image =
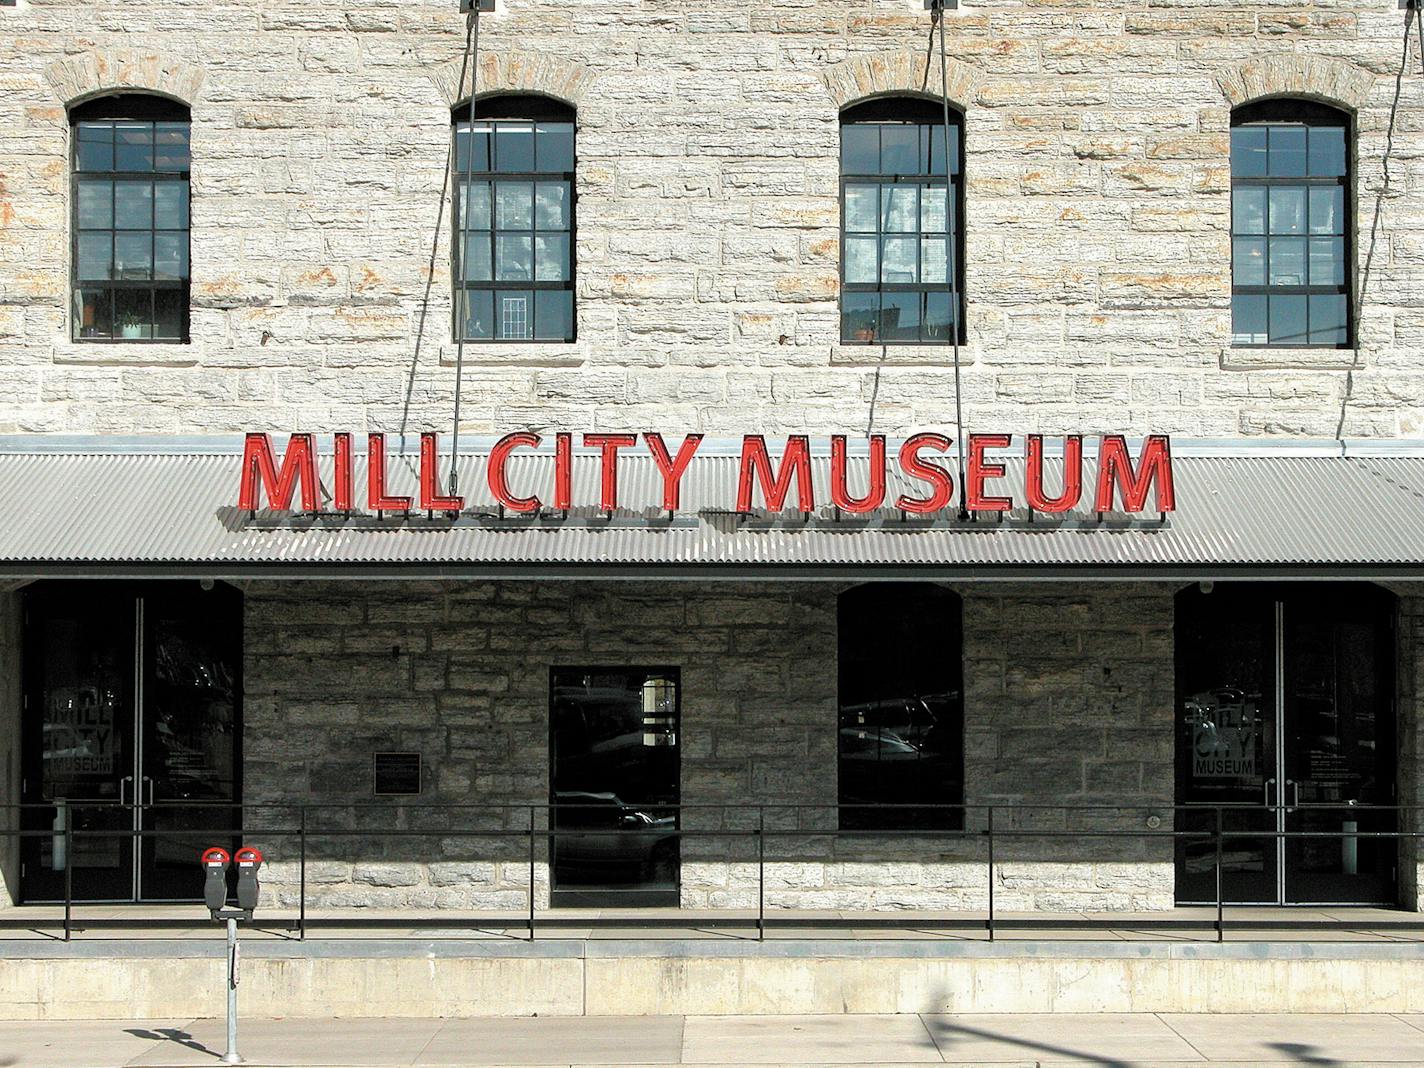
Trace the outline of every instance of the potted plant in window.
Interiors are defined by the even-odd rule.
[[[121,339],[141,339],[144,335],[144,321],[136,312],[125,312],[120,317],[119,322]]]

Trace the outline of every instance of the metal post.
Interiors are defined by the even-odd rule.
[[[995,881],[994,862],[995,858],[994,841],[994,810],[992,804],[987,811],[988,867],[988,938],[991,942],[995,940]]]
[[[299,939],[304,941],[306,932],[306,853],[307,849],[306,830],[306,806],[302,805],[299,810]]]
[[[529,938],[531,942],[535,940],[535,891],[536,843],[535,834],[536,806],[529,805],[529,849],[528,853],[529,869],[528,922]]]
[[[763,942],[765,934],[765,918],[764,895],[765,860],[764,806],[758,805],[758,827],[757,831],[758,851],[758,917],[757,922],[758,940]]]
[[[1216,811],[1215,844],[1215,873],[1217,908],[1216,927],[1217,943],[1224,942],[1223,869],[1223,810],[1217,806]]]
[[[239,955],[236,918],[230,917],[226,920],[227,930],[227,1041],[226,1050],[221,1059],[225,1064],[238,1064],[243,1061],[237,1050],[237,987],[239,980]]]
[[[73,828],[75,823],[72,808],[62,833],[65,845],[65,892],[64,915],[64,941],[70,941],[72,933],[72,875],[74,863],[75,849]]]

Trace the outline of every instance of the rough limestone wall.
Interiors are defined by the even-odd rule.
[[[703,830],[755,827],[756,813],[731,806],[766,805],[766,900],[768,908],[983,908],[988,896],[983,837],[836,839],[808,832],[832,828],[836,793],[835,594],[830,585],[564,584],[253,584],[247,590],[245,796],[250,804],[268,804],[248,833],[270,852],[265,882],[285,905],[295,900],[297,842],[262,832],[296,825],[295,803],[330,806],[307,813],[309,905],[338,907],[524,908],[529,877],[528,838],[477,833],[528,827],[524,809],[461,812],[466,837],[451,833],[451,816],[371,798],[370,754],[378,749],[420,750],[427,765],[427,788],[419,803],[517,806],[548,801],[548,668],[556,664],[678,666],[682,674],[682,801],[691,806],[683,826]],[[1059,587],[967,592],[965,605],[969,802],[1134,805],[1130,815],[1030,816],[1034,827],[1141,826],[1144,810],[1171,794],[1170,593],[1111,585],[1088,593]],[[997,900],[1003,908],[1142,908],[1171,904],[1171,856],[1130,843],[1061,838],[1000,841]],[[754,843],[698,836],[683,844],[682,902],[691,908],[754,908],[758,886]],[[546,845],[536,839],[536,900],[547,904]],[[406,826],[443,832],[401,842],[378,832]],[[321,830],[361,831],[338,839],[321,837]]]
[[[1205,1],[1187,6],[966,1],[949,19],[950,87],[967,116],[967,410],[976,429],[1169,431],[1181,434],[1418,436],[1424,395],[1424,220],[1415,207],[1424,181],[1420,78],[1395,75],[1419,67],[1397,4]],[[0,431],[226,433],[245,428],[378,429],[446,427],[455,380],[450,339],[448,213],[442,199],[464,24],[452,0],[406,0],[353,7],[296,0],[27,0],[0,16]],[[830,432],[870,426],[889,432],[950,424],[951,372],[947,349],[842,347],[838,342],[838,107],[860,95],[937,86],[937,69],[925,69],[930,23],[920,0],[804,0],[798,3],[503,0],[483,22],[483,88],[543,90],[579,101],[578,342],[569,345],[475,346],[469,354],[464,413],[469,433],[541,426]],[[1357,273],[1364,307],[1358,352],[1229,349],[1228,108],[1236,101],[1293,91],[1335,100],[1358,112]],[[65,105],[112,88],[156,89],[192,101],[194,118],[193,344],[108,346],[67,342],[69,180]]]

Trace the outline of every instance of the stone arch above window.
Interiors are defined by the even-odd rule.
[[[204,68],[163,53],[116,47],[89,51],[48,64],[45,68],[45,78],[62,104],[71,107],[86,100],[109,93],[138,92],[161,95],[191,106],[199,97],[205,76]]]
[[[1290,53],[1280,53],[1251,57],[1224,68],[1215,76],[1218,86],[1233,108],[1258,100],[1276,97],[1296,97],[1328,103],[1355,112],[1366,104],[1375,76],[1365,69],[1343,60]]]
[[[871,97],[887,95],[915,95],[938,100],[941,86],[938,58],[932,60],[926,51],[903,50],[861,56],[833,65],[821,75],[839,109]],[[951,59],[947,66],[949,99],[962,109],[973,97],[982,75],[978,69]]]
[[[514,51],[482,51],[479,57],[476,89],[479,96],[509,93],[543,95],[576,107],[594,79],[594,73],[584,66],[542,54]],[[430,70],[430,75],[446,104],[452,106],[468,98],[469,77],[461,57],[446,62]]]

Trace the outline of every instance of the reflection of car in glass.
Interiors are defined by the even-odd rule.
[[[640,876],[659,883],[675,883],[678,863],[678,839],[675,816],[655,814],[655,806],[634,806],[621,801],[615,794],[604,792],[562,791],[555,794],[555,847],[558,864],[583,870],[587,875],[599,875],[622,881]],[[596,831],[601,833],[580,834],[569,831]]]
[[[854,810],[855,805],[957,804],[961,795],[959,756],[962,731],[958,692],[944,692],[841,705],[839,721],[839,768],[842,803],[851,807],[841,813],[842,826],[914,825],[919,826],[955,826],[960,817],[956,810],[928,810],[877,813],[870,809]]]

